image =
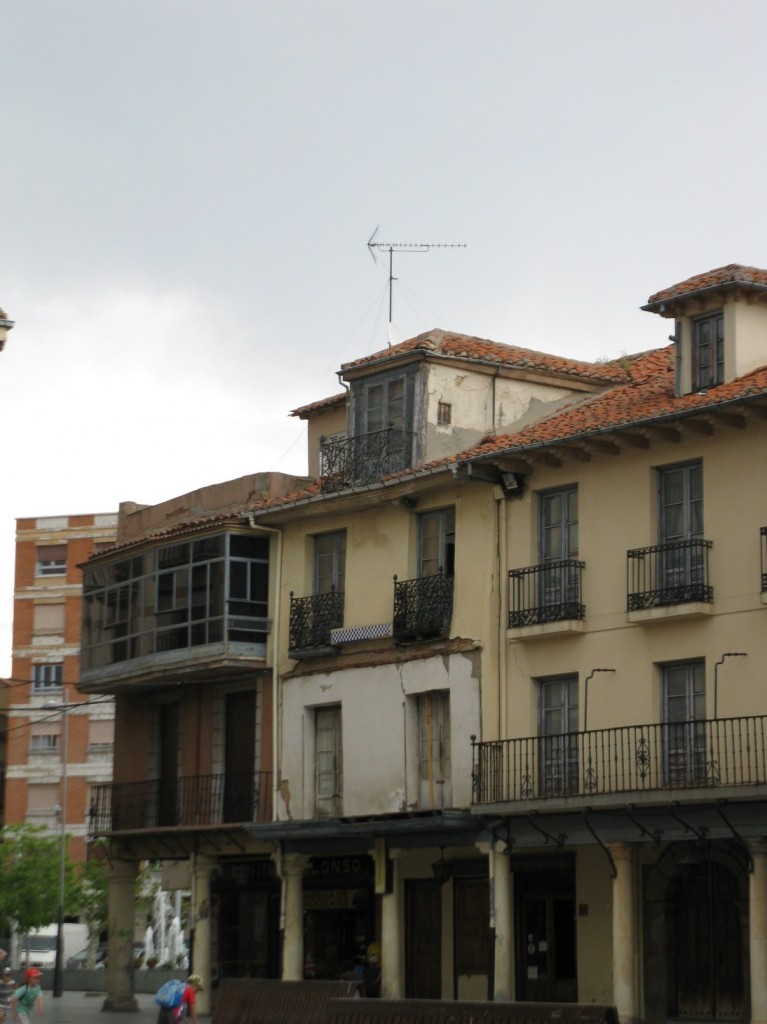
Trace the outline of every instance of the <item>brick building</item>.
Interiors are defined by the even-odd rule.
[[[8,697],[7,768],[5,800],[5,824],[28,822],[56,829],[61,826],[60,809],[65,802],[65,827],[71,837],[70,856],[75,860],[84,860],[87,810],[90,804],[90,786],[111,778],[114,710],[110,700],[90,701],[75,688],[79,680],[82,578],[80,565],[101,547],[114,541],[116,514],[29,518],[17,519],[13,633],[12,677],[6,690]]]

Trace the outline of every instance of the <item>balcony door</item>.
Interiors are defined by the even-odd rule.
[[[450,707],[448,692],[435,691],[420,695],[417,699],[419,758],[419,808],[432,810],[450,807],[452,803],[451,778]]]
[[[225,767],[223,821],[228,822],[250,822],[254,820],[255,796],[256,695],[254,690],[227,693],[225,708]]]
[[[705,570],[703,552],[697,545],[689,543],[703,538],[703,486],[702,463],[698,461],[659,469],[658,475],[659,497],[659,542],[663,547],[660,569],[660,586],[670,599],[679,600],[684,598],[688,591],[701,586],[704,581]]]
[[[159,708],[158,807],[158,826],[171,826],[178,824],[179,806],[179,774],[180,714],[178,701],[163,703]]]
[[[548,796],[564,795],[578,790],[578,683],[577,675],[566,675],[539,681],[540,761],[540,783],[542,794]]]
[[[664,774],[666,784],[672,786],[692,786],[705,784],[706,776],[705,721],[706,717],[705,664],[702,660],[664,666],[662,676],[663,704]]]
[[[578,558],[578,487],[568,487],[540,494],[540,513],[539,530],[540,560],[542,568],[539,601],[541,609],[546,609],[552,618],[562,618],[568,605],[579,604],[578,576],[575,570],[570,570],[569,561]],[[544,621],[549,616],[543,612]]]

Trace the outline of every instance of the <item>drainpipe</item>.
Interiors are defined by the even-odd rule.
[[[256,524],[253,512],[247,512],[248,525],[251,529],[275,535],[277,539],[277,550],[275,580],[275,603],[271,634],[272,638],[272,694],[273,706],[272,710],[274,766],[273,818],[278,806],[278,797],[280,789],[282,761],[282,738],[281,734],[282,712],[282,695],[278,662],[280,650],[282,568],[282,541],[283,535],[280,529]]]
[[[498,659],[498,739],[503,739],[508,729],[507,715],[508,699],[508,640],[507,636],[508,616],[508,579],[507,575],[508,555],[508,503],[503,496],[496,499],[498,511],[497,527],[498,531],[499,593],[498,597],[499,619],[498,638],[499,642]],[[481,730],[481,738],[485,738]]]

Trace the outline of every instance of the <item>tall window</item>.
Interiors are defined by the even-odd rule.
[[[539,710],[541,745],[541,789],[545,795],[564,795],[578,790],[578,677],[574,675],[563,675],[539,681]]]
[[[59,576],[66,575],[66,544],[58,545],[41,545],[37,547],[36,556],[36,576]]]
[[[693,387],[697,390],[705,389],[722,383],[724,379],[724,339],[723,316],[722,311],[693,320]]]
[[[578,558],[578,489],[574,486],[542,493],[539,502],[539,531],[540,561],[542,565],[540,603],[543,608],[554,609],[563,609],[570,604],[579,601],[579,577],[577,569],[570,562]]]
[[[343,593],[345,582],[346,530],[331,533],[321,534],[314,538],[314,594],[320,594],[334,592]]]
[[[400,430],[404,430],[406,426],[406,388],[405,377],[402,376],[367,385],[365,389],[365,424],[367,433],[385,429],[390,427]]]
[[[419,766],[419,808],[424,809],[441,809],[452,805],[451,785],[451,758],[449,693],[445,691],[435,691],[419,695],[417,699]]]
[[[662,685],[665,782],[670,785],[680,785],[703,784],[706,776],[705,753],[705,662],[700,660],[662,666]]]
[[[63,676],[63,663],[42,664],[37,664],[33,666],[33,693],[41,693],[61,689]]]
[[[703,537],[703,485],[702,462],[697,461],[659,469],[659,523],[660,543],[671,543]]]
[[[340,704],[315,709],[315,805],[317,817],[331,817],[339,815],[342,809],[343,775],[342,752],[341,711]]]
[[[659,469],[659,538],[662,545],[659,586],[670,596],[678,600],[681,595],[691,594],[703,583],[705,574],[705,551],[699,542],[703,536],[703,482],[702,463],[697,461]]]
[[[455,511],[453,507],[420,514],[419,519],[419,577],[426,577],[441,573],[448,577],[454,577],[455,545]]]

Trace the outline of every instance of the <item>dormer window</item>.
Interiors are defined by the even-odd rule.
[[[693,331],[693,390],[701,391],[722,383],[724,379],[724,318],[722,310],[712,314],[694,319],[692,323]]]

